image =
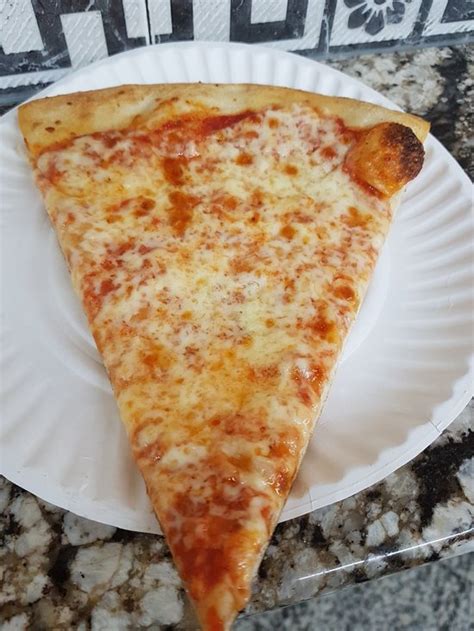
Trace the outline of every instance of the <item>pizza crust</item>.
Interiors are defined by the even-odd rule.
[[[340,97],[333,97],[286,88],[248,84],[212,84],[190,83],[186,84],[128,85],[94,91],[81,92],[34,100],[19,108],[19,124],[31,155],[35,157],[48,147],[82,135],[131,127],[153,127],[180,111],[214,110],[220,114],[232,114],[246,109],[255,110],[272,105],[287,106],[293,103],[307,104],[320,110],[322,114],[340,117],[346,126],[356,128],[371,127],[382,122],[394,122],[410,127],[420,141],[424,141],[429,131],[429,124],[418,117],[361,101]]]

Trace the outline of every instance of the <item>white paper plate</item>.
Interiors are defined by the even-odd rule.
[[[352,332],[321,419],[282,517],[283,521],[344,498],[382,479],[428,446],[457,415],[469,400],[473,380],[472,339],[473,228],[470,181],[442,146],[430,136],[423,171],[406,192],[357,324]],[[108,381],[80,307],[70,287],[66,268],[30,172],[16,121],[16,112],[10,112],[0,122],[0,194],[2,218],[1,430],[1,471],[8,479],[53,503],[95,520],[138,531],[159,532],[140,477],[132,461]],[[227,44],[192,43],[142,48],[101,61],[71,75],[44,91],[41,96],[129,83],[201,81],[214,82],[251,82],[289,86],[327,94],[349,96],[395,107],[391,102],[353,79],[323,65],[293,55],[259,47]]]

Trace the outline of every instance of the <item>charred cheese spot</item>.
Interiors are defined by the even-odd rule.
[[[345,160],[345,168],[357,182],[364,183],[379,193],[385,196],[392,196],[417,175],[422,168],[424,157],[424,151],[423,146],[411,129],[398,123],[380,123],[362,134],[355,144],[349,151]]]

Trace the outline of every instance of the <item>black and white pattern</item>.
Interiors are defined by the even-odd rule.
[[[347,21],[347,28],[354,29],[362,28],[369,36],[374,36],[380,33],[386,26],[404,23],[407,6],[412,0],[400,0],[384,1],[376,0],[373,2],[370,0],[344,0],[345,6],[352,10]]]
[[[345,0],[337,4],[331,36],[331,45],[366,44],[383,41],[402,41],[408,38],[411,33],[414,24],[421,7],[422,0]]]
[[[184,41],[194,39],[193,19],[194,9],[192,0],[147,0],[148,8],[150,19],[151,43],[163,43],[173,41]]]
[[[53,79],[62,74],[61,69],[81,66],[106,56],[149,43],[145,0],[4,0],[1,6],[0,21],[0,88],[13,87],[22,83],[19,74],[29,73],[24,83],[31,83],[31,72],[44,71],[39,80]]]
[[[118,52],[149,44],[188,40],[231,41],[262,44],[317,57],[407,46],[472,41],[474,37],[474,9],[472,0],[0,0],[0,107],[24,98],[33,87],[48,84],[73,69]]]
[[[427,19],[426,32],[429,35],[443,35],[473,31],[474,29],[474,2],[467,0],[441,0],[433,2]]]

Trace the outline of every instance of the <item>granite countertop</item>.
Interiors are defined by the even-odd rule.
[[[474,407],[471,403],[431,447],[382,482],[350,498],[278,526],[260,568],[247,614],[260,612],[437,559],[474,550]],[[49,504],[0,478],[0,629],[6,631],[29,629],[64,629],[116,631],[130,629],[195,628],[192,614],[163,537],[129,532],[88,521]],[[432,130],[473,177],[472,145],[468,133],[472,129],[473,49],[458,47],[366,56],[327,62],[374,87],[406,109],[425,117],[432,122]]]

